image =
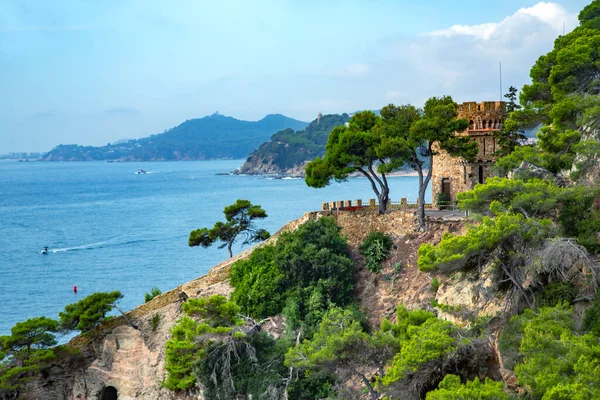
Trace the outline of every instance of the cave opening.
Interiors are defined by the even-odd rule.
[[[117,390],[114,386],[108,386],[103,389],[101,393],[100,400],[116,400],[118,399],[118,395]]]

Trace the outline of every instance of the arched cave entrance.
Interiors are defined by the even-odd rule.
[[[111,386],[106,386],[102,391],[100,395],[100,400],[116,400],[118,399],[118,395],[117,390],[115,387]]]

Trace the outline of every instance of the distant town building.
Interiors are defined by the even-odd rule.
[[[440,193],[444,193],[452,201],[456,201],[456,193],[471,190],[476,184],[485,182],[485,179],[491,175],[491,169],[496,159],[496,152],[498,148],[497,139],[493,136],[503,125],[506,111],[506,105],[504,101],[480,102],[467,102],[457,105],[458,117],[469,121],[469,126],[466,131],[456,134],[469,136],[474,141],[478,142],[479,150],[474,163],[466,162],[464,159],[450,156],[446,151],[440,150],[434,143],[434,149],[439,153],[433,156],[432,178],[431,182],[433,203],[436,203]]]
[[[319,112],[317,116],[317,123],[318,125],[322,116],[321,112]]]

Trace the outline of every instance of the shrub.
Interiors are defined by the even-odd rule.
[[[438,277],[434,277],[431,283],[431,291],[436,294],[439,288],[440,284]]]
[[[152,331],[155,332],[157,329],[159,325],[160,321],[160,315],[157,313],[155,313],[152,318],[151,323],[152,327]]]
[[[345,238],[340,235],[341,228],[336,225],[334,219],[322,218],[317,221],[310,221],[302,225],[295,231],[282,234],[275,245],[265,246],[254,251],[248,259],[235,262],[231,270],[231,283],[234,288],[231,298],[241,307],[241,311],[256,318],[263,318],[281,313],[286,305],[292,307],[298,324],[309,321],[315,327],[330,303],[338,305],[344,305],[350,303],[353,286],[352,281],[353,263],[348,254],[348,246]]]
[[[450,374],[445,376],[443,380],[439,383],[438,389],[427,393],[426,400],[466,399],[491,400],[508,400],[511,398],[503,391],[504,385],[502,382],[495,382],[487,377],[483,383],[477,377],[472,381],[468,381],[464,384],[462,384],[459,376]]]
[[[560,303],[564,301],[568,302],[570,304],[574,301],[578,294],[578,290],[573,286],[567,283],[559,283],[547,285],[537,298],[538,302],[537,307],[553,307]]]
[[[466,269],[478,265],[490,255],[494,249],[501,247],[505,249],[513,249],[516,244],[536,245],[546,238],[553,234],[554,230],[552,222],[546,219],[539,220],[527,218],[520,214],[501,214],[493,218],[483,217],[481,225],[469,229],[465,235],[456,236],[446,233],[439,244],[435,246],[429,243],[422,244],[418,251],[418,267],[420,271],[432,271],[438,269],[444,272],[450,272]]]
[[[593,305],[585,311],[585,314],[583,324],[584,328],[594,334],[595,336],[600,337],[600,296],[597,296]]]
[[[381,263],[386,260],[389,256],[390,251],[393,245],[392,239],[387,235],[381,232],[372,231],[365,240],[364,240],[359,249],[361,254],[364,256],[365,260],[366,268],[373,273],[379,273],[381,269]]]
[[[600,353],[597,337],[591,334],[581,335],[574,331],[573,322],[573,309],[566,303],[561,303],[555,307],[539,309],[535,314],[529,309],[524,313],[523,332],[520,348],[523,355],[523,363],[516,366],[515,371],[519,380],[519,384],[525,387],[531,398],[556,399],[595,399],[600,398],[600,379],[598,357]]]
[[[149,302],[150,301],[157,296],[161,294],[162,294],[162,292],[159,288],[155,287],[153,287],[150,292],[145,294],[145,303]]]
[[[451,199],[449,195],[447,193],[443,192],[438,192],[436,200],[436,204],[438,205],[439,209],[444,209],[448,208],[451,204]]]

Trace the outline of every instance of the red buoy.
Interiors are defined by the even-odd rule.
[[[73,288],[73,292],[76,293],[77,293],[77,286],[74,286]]]

